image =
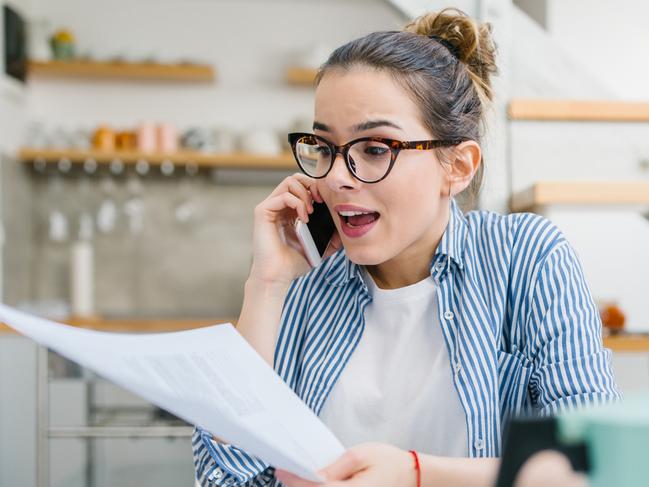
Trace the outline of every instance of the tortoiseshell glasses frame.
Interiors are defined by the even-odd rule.
[[[365,183],[378,183],[387,177],[394,166],[397,157],[401,150],[429,150],[444,147],[455,146],[470,139],[465,138],[448,140],[432,140],[402,141],[380,137],[364,137],[355,139],[343,145],[339,146],[314,133],[288,133],[288,139],[295,159],[301,171],[310,177],[317,179],[325,178],[331,170],[337,154],[341,154],[350,173],[357,179]],[[384,173],[374,179],[367,179],[360,176],[357,172],[357,164],[350,155],[350,150],[354,145],[365,142],[373,142],[382,144],[390,149],[390,158]],[[321,174],[315,174],[300,158],[297,147],[299,143],[328,148],[329,164]],[[367,147],[376,149],[377,147]]]

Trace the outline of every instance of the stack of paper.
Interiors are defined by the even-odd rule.
[[[316,472],[329,465],[344,452],[343,446],[318,418],[294,393],[238,333],[231,324],[221,325],[174,333],[148,334],[123,334],[99,332],[72,327],[29,315],[0,304],[0,320],[37,342],[84,366],[183,419],[204,428],[220,439],[239,447],[272,465],[313,481],[322,481]]]

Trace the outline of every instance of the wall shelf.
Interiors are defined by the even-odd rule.
[[[312,87],[314,86],[315,78],[317,73],[317,69],[312,68],[292,67],[287,70],[286,75],[286,80],[289,84],[299,86],[305,86]]]
[[[630,333],[624,334],[612,335],[603,338],[604,347],[609,348],[615,352],[649,352],[649,334],[636,334]]]
[[[215,80],[215,72],[213,66],[194,64],[171,64],[116,62],[106,62],[72,60],[68,61],[30,61],[28,65],[28,77],[71,78],[114,79],[147,80],[197,82],[211,82]]]
[[[559,121],[582,121],[605,122],[649,122],[649,102],[608,101],[598,100],[594,101],[572,100],[532,99],[514,99],[509,103],[508,113],[510,120]]]
[[[645,181],[593,182],[555,182],[549,181],[539,182],[527,189],[513,194],[510,200],[510,208],[512,212],[532,211],[541,207],[553,204],[606,205],[649,205],[649,180]]]
[[[43,149],[22,148],[19,152],[18,157],[24,163],[30,163],[39,160],[49,163],[57,163],[63,159],[67,159],[72,163],[80,164],[89,159],[93,159],[100,164],[107,164],[117,159],[128,165],[134,164],[143,159],[152,165],[159,165],[166,161],[181,165],[192,162],[200,167],[217,168],[264,169],[290,170],[297,168],[292,154],[287,152],[279,155],[264,155],[240,152],[225,154],[212,154],[194,151],[181,151],[173,153],[147,153],[136,151],[120,151],[110,152],[93,150]]]

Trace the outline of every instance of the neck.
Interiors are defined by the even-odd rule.
[[[395,289],[414,284],[423,280],[430,276],[430,266],[449,219],[448,209],[445,210],[444,217],[437,219],[442,223],[438,225],[432,225],[430,230],[421,238],[392,259],[377,265],[367,265],[366,268],[378,287],[382,289]]]

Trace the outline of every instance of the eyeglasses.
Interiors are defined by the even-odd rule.
[[[400,150],[426,150],[457,145],[468,139],[442,140],[403,141],[379,137],[364,137],[353,140],[340,147],[317,135],[305,133],[289,133],[288,138],[293,153],[300,168],[306,175],[317,179],[326,177],[333,166],[334,161],[338,153],[342,155],[348,169],[355,178],[366,183],[376,183],[386,178],[392,169]]]

